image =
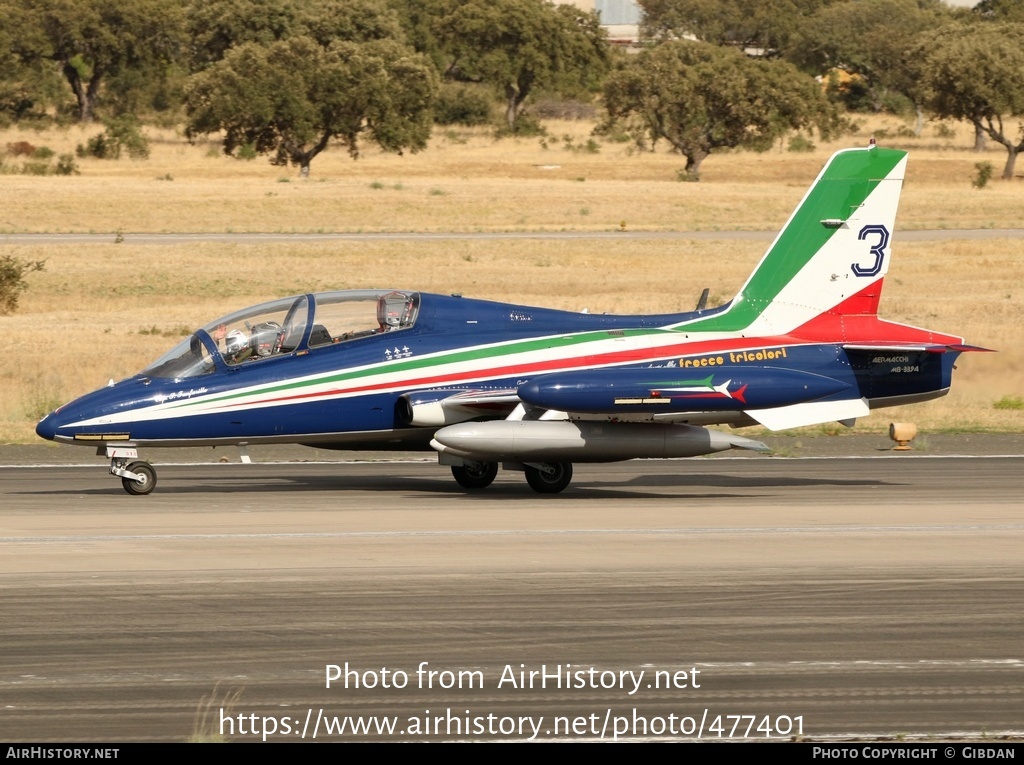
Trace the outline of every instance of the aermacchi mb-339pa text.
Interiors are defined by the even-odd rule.
[[[255,306],[212,321],[136,375],[76,399],[43,418],[36,430],[43,439],[97,447],[130,494],[148,494],[157,483],[154,467],[138,458],[139,447],[295,443],[335,449],[434,449],[460,486],[473,490],[488,487],[501,467],[524,472],[530,487],[545,494],[563,491],[572,479],[572,463],[702,455],[729,449],[765,449],[758,441],[706,426],[762,425],[774,431],[836,420],[848,425],[874,408],[923,401],[946,394],[957,355],[972,348],[959,337],[882,320],[877,315],[906,163],[906,152],[873,147],[840,151],[831,158],[738,294],[726,305],[680,313],[609,315],[569,312],[403,290],[342,291],[305,294]]]

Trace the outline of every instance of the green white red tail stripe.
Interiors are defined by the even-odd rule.
[[[906,164],[906,152],[874,147],[837,152],[829,161],[744,286],[724,312],[678,325],[688,331],[721,331],[767,336],[788,334],[820,315],[834,310],[856,295],[863,296],[855,310],[874,314],[889,261],[891,237]]]

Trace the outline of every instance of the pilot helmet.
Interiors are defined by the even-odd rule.
[[[240,330],[236,329],[231,331],[226,335],[225,342],[225,349],[227,357],[234,357],[248,346],[248,340],[245,334]]]

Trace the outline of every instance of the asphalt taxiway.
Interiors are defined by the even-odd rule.
[[[1020,638],[1024,625],[1024,454],[1020,437],[933,437],[926,448],[906,454],[887,453],[884,440],[845,441],[842,456],[644,461],[578,467],[573,485],[560,496],[536,496],[517,473],[503,473],[486,492],[459,493],[447,471],[428,461],[316,462],[264,461],[281,454],[252,452],[257,464],[193,462],[160,453],[158,489],[146,498],[126,495],[100,459],[65,448],[1,453],[0,486],[1,739],[30,741],[168,741],[198,738],[317,740],[688,738],[936,738],[1020,736],[1024,667]],[[828,438],[779,451],[806,454],[834,449]]]

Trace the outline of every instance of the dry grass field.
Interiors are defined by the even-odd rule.
[[[64,400],[140,370],[194,327],[249,303],[310,290],[392,286],[598,312],[645,312],[692,308],[703,286],[719,301],[730,298],[762,254],[763,243],[731,240],[466,240],[163,245],[116,243],[117,232],[446,232],[670,230],[774,230],[781,226],[828,156],[836,147],[865,144],[870,131],[801,154],[784,151],[711,155],[698,185],[676,181],[682,158],[664,151],[637,153],[624,144],[602,142],[596,154],[584,150],[592,126],[583,122],[550,125],[546,149],[537,138],[496,141],[484,131],[438,131],[428,151],[403,158],[368,150],[357,162],[335,148],[314,161],[310,179],[299,179],[295,169],[222,157],[213,144],[190,145],[172,131],[152,131],[150,160],[77,160],[81,174],[69,177],[3,174],[0,234],[34,232],[110,233],[108,244],[2,245],[4,254],[47,261],[45,271],[31,275],[17,314],[0,318],[3,336],[12,340],[0,373],[0,442],[31,442],[36,418]],[[923,430],[1024,430],[1024,284],[1024,239],[901,243],[898,234],[881,308],[884,317],[963,335],[970,341],[1002,352],[964,356],[950,397],[905,410],[883,410],[858,423],[857,429],[883,429],[894,419],[912,420]],[[923,137],[880,140],[912,152],[899,218],[901,229],[1023,227],[1024,183],[993,180],[983,190],[971,187],[977,161],[990,161],[999,174],[1005,155],[999,146],[979,155],[969,150],[971,134],[960,125],[949,138],[930,124]],[[0,147],[18,140],[66,153],[99,129],[0,133]],[[870,126],[895,134],[898,121]]]

